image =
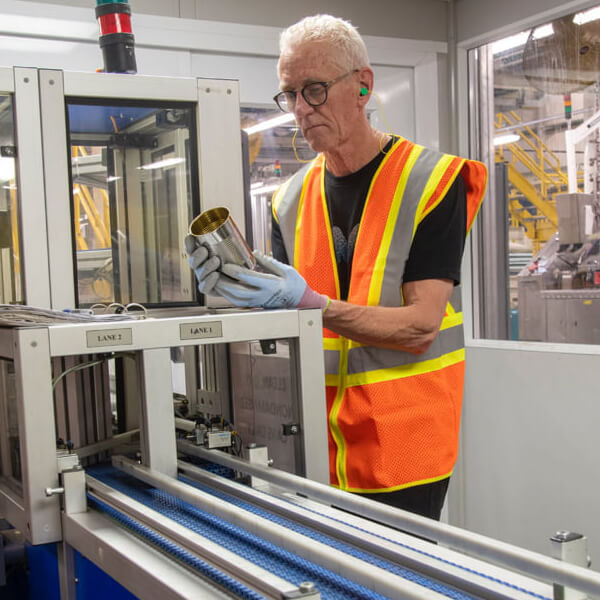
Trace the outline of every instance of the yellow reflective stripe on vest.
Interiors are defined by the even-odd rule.
[[[454,470],[451,471],[443,475],[427,479],[420,480],[386,488],[378,488],[372,489],[364,488],[348,487],[342,488],[338,485],[332,484],[332,486],[345,491],[356,493],[383,493],[396,491],[407,488],[443,480],[451,476]]]
[[[386,369],[382,369],[349,375],[344,378],[346,387],[352,387],[390,381],[435,371],[454,365],[464,360],[465,356],[465,348],[448,353],[437,358],[426,361],[408,364]],[[327,380],[329,376],[326,376],[326,384],[331,385]]]
[[[335,338],[323,338],[323,342],[324,350],[342,350],[344,338],[340,337]]]
[[[463,312],[459,313],[455,313],[451,315],[445,316],[442,321],[442,323],[440,327],[440,331],[443,330],[458,326],[463,324]]]
[[[460,167],[456,169],[448,181],[445,187],[435,202],[427,207],[427,204],[436,190],[443,176],[450,165],[457,157],[450,155],[444,154],[433,170],[425,187],[422,195],[419,201],[414,227],[413,236],[419,223],[445,198],[447,192],[460,172]],[[461,168],[465,161],[464,159],[461,163]]]
[[[330,250],[331,262],[333,268],[336,293],[336,299],[341,299],[340,282],[337,260],[335,252],[335,247],[333,239],[333,229],[330,220],[330,216],[325,191],[325,178],[324,174],[325,170],[325,160],[323,156],[322,161],[322,165],[320,186],[322,209],[324,213],[324,217],[327,224],[326,231]]]
[[[330,431],[337,449],[336,458],[336,470],[338,481],[342,487],[347,487],[347,478],[345,466],[346,456],[346,446],[344,437],[338,424],[338,418],[345,394],[345,384],[347,368],[347,345],[345,342],[340,350],[339,367],[340,375],[335,375],[337,388],[336,396],[329,414],[329,423]],[[331,385],[327,381],[326,375],[326,385]]]
[[[379,304],[388,255],[394,232],[401,203],[409,176],[419,156],[424,148],[420,146],[415,145],[412,149],[404,167],[394,195],[394,198],[388,214],[387,221],[382,240],[375,263],[368,296],[368,305],[372,306]]]

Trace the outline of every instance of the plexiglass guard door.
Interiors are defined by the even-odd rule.
[[[150,105],[146,103],[116,105],[86,100],[68,100],[67,107],[72,186],[72,208],[75,246],[76,284],[79,306],[117,302],[125,305],[133,302],[151,306],[195,302],[195,291],[183,244],[189,223],[199,208],[196,173],[195,124],[193,105],[179,104]]]

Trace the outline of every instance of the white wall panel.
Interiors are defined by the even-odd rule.
[[[432,148],[440,149],[440,120],[438,90],[439,76],[438,63],[438,59],[437,55],[432,55],[415,68],[415,95],[419,100],[419,106],[420,112],[426,117],[419,119],[416,123],[416,128],[415,137],[419,143]]]
[[[367,106],[369,110],[374,110],[370,120],[374,126],[382,131],[391,132],[421,143],[416,137],[414,69],[410,68],[374,66],[375,80],[374,90],[381,100],[380,104],[376,96],[372,96]]]
[[[128,0],[134,14],[139,13],[180,17],[180,0]],[[25,0],[26,2],[33,1],[37,3],[60,5],[85,8],[94,8],[96,4],[93,0]]]
[[[0,36],[0,63],[4,66],[23,66],[45,68],[93,71],[102,67],[103,63],[101,52],[98,46],[90,43],[50,39]]]
[[[467,491],[464,508],[465,528],[547,554],[551,553],[548,538],[560,528],[587,534],[594,568],[598,569],[600,553],[600,522],[598,518],[600,495],[598,458],[600,454],[598,384],[600,356],[584,353],[534,350],[535,344],[528,350],[476,347],[467,347],[465,399],[463,418],[462,461]]]
[[[345,0],[303,0],[303,2],[282,2],[278,0],[254,0],[250,3],[246,0],[196,0],[196,18],[242,23],[271,25],[277,27],[285,27],[308,15],[323,13],[327,13],[347,19],[359,28],[362,34],[429,40],[446,41],[446,17],[447,3],[442,0],[405,0],[399,1],[380,0],[373,2],[349,2]]]
[[[139,74],[148,75],[156,75],[178,77],[187,77],[191,75],[190,66],[190,53],[184,50],[173,50],[143,47],[136,47],[136,54],[137,70]]]
[[[197,77],[235,79],[240,81],[240,100],[242,104],[255,104],[274,105],[272,98],[278,90],[278,81],[276,71],[277,59],[274,57],[270,58],[207,54],[196,52],[191,52],[191,75]]]
[[[343,0],[305,0],[301,3],[276,0],[175,0],[129,0],[134,17],[134,28],[137,15],[151,15],[257,25],[267,25],[281,29],[310,14],[329,13],[349,20],[359,27],[362,34],[424,40],[445,41],[447,4],[444,0],[403,0],[399,2],[384,0],[368,3]],[[21,4],[42,4],[53,6],[94,9],[95,0],[20,0]]]
[[[103,60],[101,51],[97,44],[49,39],[35,39],[6,36],[0,36],[0,66],[23,66],[93,72],[103,67]],[[173,50],[137,47],[136,54],[138,73],[147,75],[190,76],[190,57],[188,52],[177,50]]]

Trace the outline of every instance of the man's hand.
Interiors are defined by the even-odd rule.
[[[215,285],[215,290],[225,298],[235,305],[245,307],[283,308],[318,308],[325,309],[329,301],[328,297],[320,294],[311,289],[303,278],[295,269],[255,250],[254,255],[258,265],[263,271],[253,271],[240,266],[228,263],[222,266],[222,273],[228,277],[222,277]]]
[[[189,264],[195,274],[198,284],[199,291],[204,294],[214,294],[214,289],[215,285],[222,276],[217,270],[221,264],[219,257],[215,256],[210,257],[208,250],[205,246],[199,243],[196,237],[190,234],[186,236],[184,243],[186,252],[189,257]]]

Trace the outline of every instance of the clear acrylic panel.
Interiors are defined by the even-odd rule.
[[[481,158],[489,157],[490,185],[478,222],[481,262],[475,280],[479,279],[479,337],[536,341],[599,344],[600,338],[600,105],[600,6],[585,11],[571,14],[470,51],[471,126],[476,135],[472,145]]]
[[[271,254],[271,201],[273,194],[282,183],[316,156],[298,129],[291,113],[284,113],[275,107],[267,108],[245,106],[241,108],[241,126],[248,134],[248,161],[249,167],[251,228],[254,247],[268,254]]]
[[[70,100],[67,105],[73,191],[72,198],[78,302],[79,306],[116,302],[123,304],[134,302],[152,306],[196,302],[196,291],[183,246],[189,223],[199,210],[195,114],[194,105],[160,105],[144,103],[115,106],[100,102]]]
[[[0,475],[4,481],[17,492],[21,493],[22,476],[20,448],[19,421],[14,365],[13,361],[5,360],[0,360]]]
[[[20,247],[18,208],[19,204],[17,174],[17,149],[15,141],[14,112],[13,96],[0,94],[0,303],[10,304],[23,302],[23,292],[22,265]]]

